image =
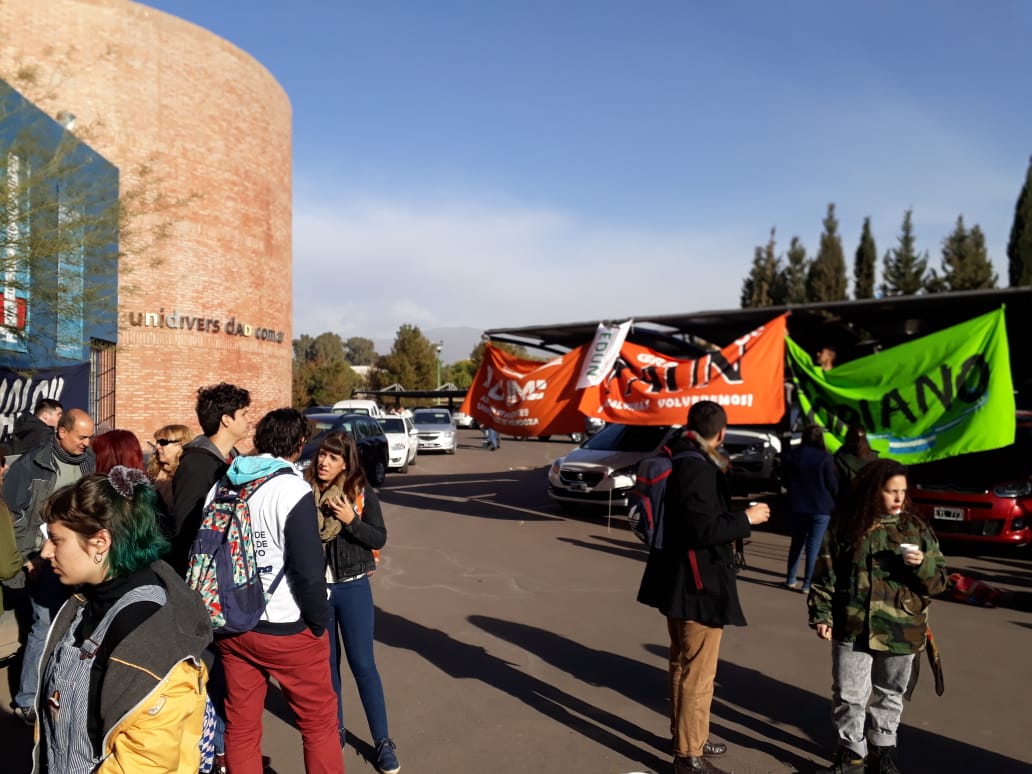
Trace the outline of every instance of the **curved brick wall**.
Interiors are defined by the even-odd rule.
[[[87,141],[120,169],[123,190],[140,162],[151,161],[169,197],[197,199],[176,215],[172,238],[120,278],[116,424],[149,439],[154,428],[177,421],[197,428],[193,408],[197,386],[227,380],[251,389],[255,414],[291,402],[291,109],[285,91],[256,60],[219,37],[188,22],[128,0],[3,0],[0,4],[0,75],[13,83],[11,72],[20,64],[38,64],[43,83],[21,91],[50,116],[67,109],[77,116],[76,132],[90,126]]]

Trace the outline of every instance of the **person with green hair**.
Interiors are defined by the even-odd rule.
[[[116,466],[106,475],[92,475],[55,492],[44,504],[42,517],[45,540],[41,554],[62,584],[78,588],[56,616],[40,663],[36,708],[38,741],[33,752],[34,772],[90,771],[99,774],[119,772],[196,774],[200,764],[200,743],[205,712],[207,671],[200,656],[212,638],[211,622],[199,596],[159,557],[169,548],[155,517],[156,492],[143,470]]]

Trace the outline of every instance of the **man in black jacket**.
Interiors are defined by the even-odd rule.
[[[59,401],[48,398],[40,398],[31,413],[26,412],[16,418],[13,431],[13,437],[8,448],[8,454],[23,454],[36,449],[52,439],[59,421],[63,413],[63,406]]]
[[[253,429],[249,416],[250,396],[248,390],[225,383],[199,389],[195,412],[203,433],[185,446],[172,481],[173,502],[172,515],[172,547],[167,560],[182,577],[186,572],[190,547],[200,526],[203,507],[206,496],[212,487],[224,474],[233,458],[237,455],[236,444],[250,435]]]
[[[738,597],[733,552],[734,540],[750,536],[751,526],[768,521],[770,510],[765,503],[752,505],[744,511],[730,511],[730,489],[726,479],[727,459],[719,450],[726,434],[727,418],[724,408],[711,401],[700,401],[689,409],[686,432],[670,446],[675,457],[665,499],[664,548],[651,548],[639,591],[638,602],[657,608],[667,618],[670,641],[669,673],[675,774],[703,772],[724,773],[703,757],[724,754],[727,745],[708,742],[712,696],[723,626],[746,624]],[[689,450],[700,452],[677,458],[678,453]]]

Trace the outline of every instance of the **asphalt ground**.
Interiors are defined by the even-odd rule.
[[[545,467],[571,443],[504,440],[497,453],[480,448],[480,433],[461,430],[461,446],[456,455],[420,455],[408,474],[390,474],[381,492],[390,539],[373,579],[378,663],[384,684],[391,726],[404,771],[514,774],[528,772],[583,772],[587,774],[665,773],[671,771],[666,693],[666,628],[660,614],[634,601],[646,552],[617,513],[563,514],[546,495]],[[713,709],[712,737],[731,746],[718,765],[738,773],[811,772],[831,752],[829,646],[807,628],[804,597],[782,587],[787,543],[784,515],[776,511],[770,527],[757,531],[745,548],[749,567],[740,576],[740,591],[749,626],[725,630]],[[900,765],[906,773],[949,771],[1015,773],[1032,771],[1032,746],[1028,724],[1032,612],[1008,608],[987,609],[941,600],[932,605],[932,624],[944,658],[946,692],[937,698],[926,667],[913,700],[905,707],[899,745]],[[949,567],[1019,591],[1032,592],[1032,553],[1000,551],[948,555]],[[274,688],[268,696],[263,751],[271,759],[269,773],[303,773],[299,735],[281,695]],[[353,681],[344,667],[345,715],[352,734],[344,758],[350,774],[373,772],[371,742]],[[0,727],[4,750],[0,772],[26,773],[31,731],[6,714],[9,696],[1,696]]]

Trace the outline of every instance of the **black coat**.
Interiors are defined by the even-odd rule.
[[[638,593],[638,601],[656,608],[668,618],[688,620],[711,626],[746,625],[738,596],[733,557],[733,542],[752,533],[744,511],[731,511],[729,486],[725,475],[713,461],[692,456],[674,460],[664,505],[664,549],[651,549]],[[671,445],[672,454],[697,446],[691,440],[683,438]],[[694,549],[698,572],[699,590],[688,549]]]

